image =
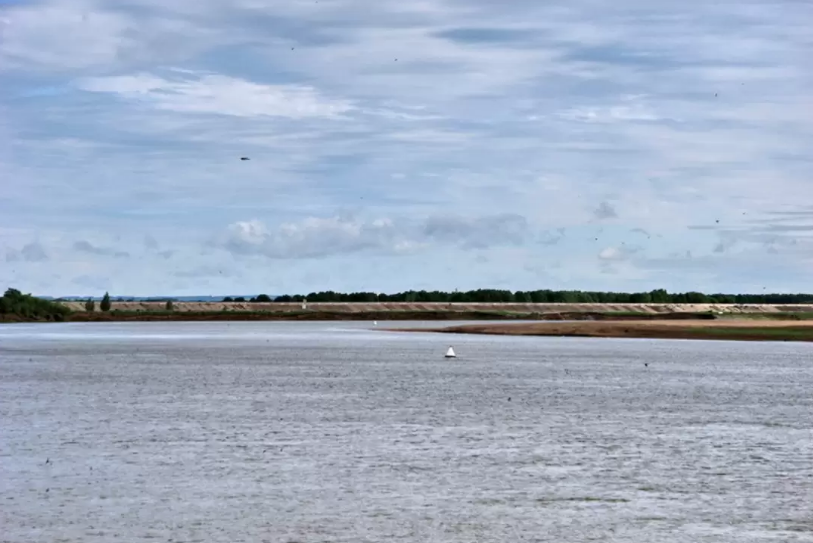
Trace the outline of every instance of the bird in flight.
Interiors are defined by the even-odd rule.
[[[241,157],[240,161],[241,160],[242,161],[246,161],[251,160],[247,157]]]

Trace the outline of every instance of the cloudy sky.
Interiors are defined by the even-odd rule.
[[[813,291],[813,72],[813,4],[805,0],[644,1],[416,0],[0,0],[0,284],[44,295],[165,295],[305,292],[322,289],[383,291],[469,288],[750,291]]]

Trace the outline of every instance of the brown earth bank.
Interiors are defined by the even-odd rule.
[[[531,314],[490,311],[470,311],[466,312],[434,311],[327,312],[321,311],[277,312],[224,311],[220,312],[130,311],[115,310],[110,312],[75,312],[67,316],[66,320],[73,322],[140,321],[353,321],[374,320],[425,321],[460,320],[542,320],[546,321],[579,320],[615,321],[632,320],[686,320],[713,319],[717,317],[710,313],[674,313],[654,314],[590,313],[586,312],[560,313],[535,313]]]
[[[512,315],[484,312],[455,312],[433,311],[362,312],[288,311],[219,311],[182,312],[170,311],[119,311],[106,312],[78,312],[70,314],[66,320],[73,322],[138,321],[361,321],[390,320],[409,321],[478,320],[516,320],[527,317],[521,315]]]
[[[191,312],[177,313],[169,311],[157,312],[137,312],[115,311],[113,312],[78,312],[68,315],[65,320],[73,322],[158,321],[361,321],[368,320],[393,321],[440,321],[447,320],[466,321],[489,320],[542,320],[546,321],[579,320],[621,321],[633,319],[657,320],[715,319],[715,315],[681,313],[654,315],[633,315],[586,313],[526,314],[510,314],[494,312],[412,312],[408,311],[368,313],[315,312]]]
[[[448,320],[463,321],[532,321],[605,322],[662,323],[687,322],[690,326],[694,321],[709,324],[715,321],[741,327],[743,322],[753,327],[771,323],[779,325],[813,320],[813,313],[804,314],[788,313],[770,313],[754,315],[721,315],[710,313],[686,313],[682,312],[657,314],[625,313],[597,313],[587,312],[537,313],[531,314],[481,311],[463,312],[426,311],[360,312],[321,312],[317,311],[277,312],[224,311],[220,312],[128,311],[114,310],[109,312],[74,312],[56,320],[74,322],[173,321],[179,322],[212,321],[440,321]],[[27,319],[17,315],[1,315],[0,322],[53,322],[45,319]]]
[[[118,321],[265,321],[413,320],[417,321],[470,320],[609,321],[642,321],[727,320],[736,319],[761,320],[805,320],[813,317],[813,305],[725,304],[568,304],[448,303],[309,303],[304,307],[299,303],[264,303],[178,302],[173,304],[173,310],[166,310],[164,302],[114,302],[111,312],[94,311],[86,313],[83,302],[62,302],[71,312],[63,320],[79,322]],[[0,315],[1,322],[22,322],[33,320],[11,315]]]
[[[767,321],[731,320],[697,320],[651,321],[631,320],[624,322],[553,322],[502,324],[478,324],[458,326],[436,329],[402,329],[393,331],[399,331],[528,336],[590,337],[601,338],[637,338],[772,341],[813,341],[813,321],[801,321],[791,324],[787,321]]]
[[[323,313],[352,313],[429,312],[498,312],[532,314],[621,313],[667,314],[672,313],[756,313],[813,312],[813,304],[780,305],[772,304],[615,304],[517,303],[426,303],[393,302],[389,303],[307,303],[305,311]],[[226,312],[281,313],[303,313],[301,303],[197,302],[173,302],[174,312]],[[123,302],[113,301],[113,309],[121,311],[162,312],[165,306],[165,302]],[[84,312],[84,302],[61,302],[72,311]]]

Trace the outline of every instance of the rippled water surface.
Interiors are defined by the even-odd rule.
[[[372,331],[370,323],[128,323],[124,324],[0,325],[0,542],[22,542],[485,542],[552,541],[692,542],[813,541],[813,350],[804,344],[458,336]],[[461,358],[448,362],[442,356],[451,342]]]

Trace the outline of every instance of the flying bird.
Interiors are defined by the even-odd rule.
[[[241,157],[240,160],[242,161],[246,161],[251,160],[247,157]]]

